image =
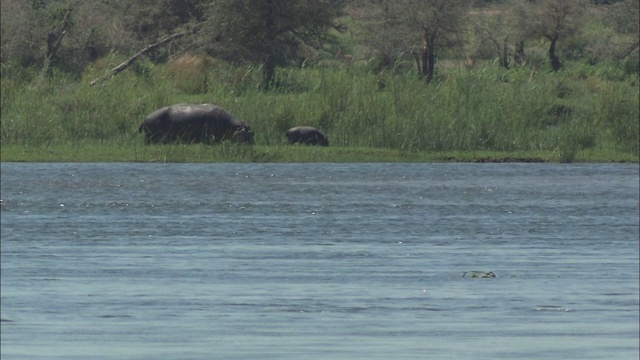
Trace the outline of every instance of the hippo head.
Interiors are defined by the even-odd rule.
[[[329,141],[327,136],[326,136],[320,141],[320,145],[324,146],[328,146],[329,145]]]
[[[254,134],[251,130],[249,126],[244,126],[234,131],[231,138],[233,142],[248,144],[254,144]]]

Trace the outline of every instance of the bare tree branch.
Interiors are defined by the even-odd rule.
[[[191,33],[195,31],[187,31],[173,34],[155,43],[148,46],[137,53],[127,60],[111,70],[107,74],[100,78],[95,79],[89,83],[90,86],[94,86],[99,82],[103,82],[111,78],[131,65],[140,57],[146,53],[155,49],[166,43],[184,36]]]

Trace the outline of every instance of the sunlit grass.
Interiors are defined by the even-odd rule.
[[[482,158],[538,159],[561,162],[582,161],[637,161],[639,149],[639,108],[637,75],[616,80],[598,76],[597,68],[587,76],[570,68],[560,73],[533,72],[526,67],[507,70],[491,66],[471,70],[455,69],[440,74],[434,83],[426,86],[415,74],[374,73],[363,67],[281,69],[278,74],[278,87],[268,92],[260,90],[260,69],[218,65],[202,75],[207,81],[198,87],[188,87],[175,68],[142,63],[139,70],[128,70],[105,83],[90,88],[85,80],[96,78],[96,70],[89,70],[82,81],[74,81],[59,75],[50,83],[16,80],[7,75],[1,78],[2,123],[1,128],[2,161],[124,161],[200,162],[207,161],[274,162],[287,161],[472,161]],[[181,102],[212,103],[222,106],[249,123],[256,134],[254,147],[186,145],[145,146],[136,130],[145,116],[160,107]],[[331,146],[327,149],[285,146],[284,130],[297,125],[313,125],[329,136]],[[198,78],[189,72],[189,79]]]

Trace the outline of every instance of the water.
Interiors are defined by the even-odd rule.
[[[1,351],[3,359],[510,359],[639,359],[639,165],[475,164],[63,164],[3,163],[1,169],[1,280]],[[497,278],[470,278],[470,271],[494,272]]]

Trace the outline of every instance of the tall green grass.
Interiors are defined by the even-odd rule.
[[[198,74],[185,72],[188,82],[174,69],[142,63],[93,88],[87,84],[101,74],[99,69],[89,69],[82,79],[74,80],[57,73],[49,83],[35,79],[29,81],[5,71],[1,80],[1,107],[2,111],[0,141],[2,145],[50,146],[104,143],[120,147],[142,148],[142,137],[136,130],[145,116],[160,107],[180,102],[213,103],[224,107],[250,124],[255,132],[257,145],[285,145],[284,131],[296,125],[313,125],[328,135],[332,146],[380,148],[398,150],[405,153],[456,151],[553,151],[559,161],[573,161],[581,151],[621,151],[637,155],[639,151],[639,103],[637,75],[613,79],[609,76],[599,76],[597,70],[590,73],[570,69],[559,73],[546,73],[527,67],[508,70],[490,66],[473,70],[455,69],[441,73],[435,82],[426,85],[413,73],[375,73],[364,67],[324,67],[279,69],[276,89],[264,92],[260,87],[261,69],[218,65]],[[189,86],[200,80],[203,85]]]

